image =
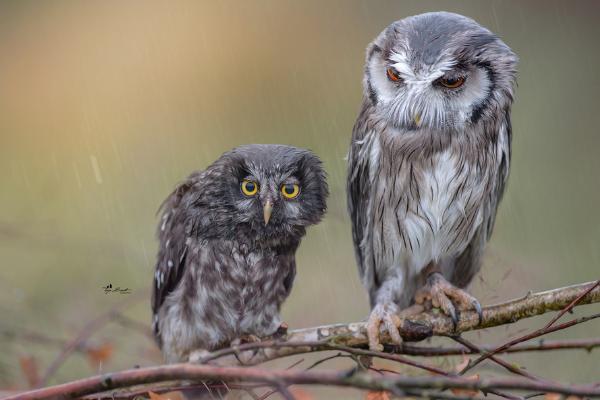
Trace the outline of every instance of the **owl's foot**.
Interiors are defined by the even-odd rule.
[[[251,334],[247,334],[239,337],[231,341],[230,345],[233,347],[234,346],[238,346],[242,344],[253,343],[260,342],[261,340],[258,336]]]
[[[477,312],[480,324],[482,320],[482,311],[480,303],[472,296],[465,291],[456,287],[448,282],[439,272],[434,272],[428,276],[427,281],[424,287],[417,291],[415,298],[415,303],[423,305],[429,300],[434,307],[439,308],[452,319],[455,329],[458,323],[457,309],[460,311],[469,310],[473,310]]]
[[[402,341],[399,331],[402,321],[398,314],[398,307],[393,303],[380,303],[373,308],[370,314],[367,324],[367,331],[369,343],[369,347],[371,350],[382,351],[384,346],[380,343],[380,326],[383,325],[385,329],[389,334],[393,342],[400,344]]]
[[[414,304],[410,306],[401,310],[398,314],[399,318],[402,320],[419,314],[424,312],[425,311],[425,307],[421,304]]]

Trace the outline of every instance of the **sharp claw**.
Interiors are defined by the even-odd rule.
[[[453,331],[457,331],[456,330],[458,323],[458,319],[456,311],[454,308],[455,307],[452,307],[448,309],[448,314],[451,319],[453,323]]]
[[[400,337],[399,331],[395,324],[393,320],[389,319],[386,319],[385,324],[385,326],[393,342],[397,344],[401,344],[402,342],[401,335]]]
[[[473,308],[474,306],[476,313],[477,311],[478,319],[478,325],[482,323],[483,319],[483,315],[482,308],[480,304],[477,300],[474,300],[473,303]]]
[[[479,302],[473,297],[462,289],[454,286],[450,283],[438,272],[433,272],[426,277],[426,282],[423,288],[419,289],[415,295],[415,301],[418,305],[427,297],[431,298],[431,304],[424,308],[429,310],[432,306],[441,309],[452,321],[454,330],[456,331],[460,317],[459,311],[463,310],[472,309],[478,314],[478,326],[483,322],[483,311]]]
[[[380,342],[380,336],[383,332],[387,331],[393,342],[400,344],[402,340],[399,330],[399,328],[401,321],[397,314],[397,308],[395,304],[391,303],[384,303],[378,304],[372,310],[367,323],[367,332],[369,343],[369,348],[372,350],[383,351],[383,346]]]

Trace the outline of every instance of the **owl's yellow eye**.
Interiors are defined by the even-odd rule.
[[[285,198],[289,199],[293,199],[297,197],[299,194],[300,190],[299,185],[295,184],[283,184],[281,187],[281,192]]]
[[[399,75],[395,69],[390,67],[390,68],[387,69],[387,73],[388,79],[394,82],[401,82],[402,80],[402,79]]]
[[[462,86],[463,85],[465,81],[465,77],[457,77],[453,78],[443,78],[439,80],[439,83],[446,88],[455,89]]]
[[[248,180],[243,180],[241,185],[241,189],[243,193],[247,196],[254,196],[258,191],[258,185],[256,182]]]

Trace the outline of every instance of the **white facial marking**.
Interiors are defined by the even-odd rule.
[[[456,60],[449,58],[442,59],[427,68],[418,71],[414,71],[405,52],[401,53],[392,53],[389,60],[392,61],[392,65],[400,74],[406,83],[421,84],[430,84],[442,76],[447,72],[456,66]]]
[[[403,79],[408,80],[415,80],[416,78],[415,73],[410,65],[409,60],[406,53],[392,53],[389,60],[393,61],[392,66],[401,74]]]
[[[386,71],[387,67],[386,62],[378,55],[374,55],[370,58],[368,69],[369,67],[370,82],[380,101],[387,103],[394,99],[397,94],[397,89],[395,85],[388,80]]]
[[[475,106],[487,98],[489,94],[491,85],[488,75],[482,68],[474,68],[464,84],[464,89],[460,95],[454,99],[460,114],[460,120],[464,120],[470,117],[472,111]]]
[[[457,62],[454,58],[447,56],[441,58],[435,63],[415,70],[410,62],[410,55],[407,51],[391,53],[389,62],[381,58],[381,54],[374,54],[371,58],[368,66],[369,70],[370,82],[382,106],[381,111],[387,114],[387,118],[405,126],[427,127],[431,128],[462,127],[469,121],[474,108],[487,98],[489,94],[491,83],[485,70],[475,67],[470,67],[465,73],[466,80],[463,86],[454,93],[439,86],[434,82],[456,67]],[[402,79],[401,83],[390,82],[386,70],[392,66]]]

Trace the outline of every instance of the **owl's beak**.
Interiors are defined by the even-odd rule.
[[[417,127],[420,125],[421,119],[421,115],[418,113],[414,115],[414,122]]]
[[[270,219],[272,213],[273,205],[271,200],[267,200],[264,204],[263,208],[263,212],[264,220],[265,225],[267,225]]]

